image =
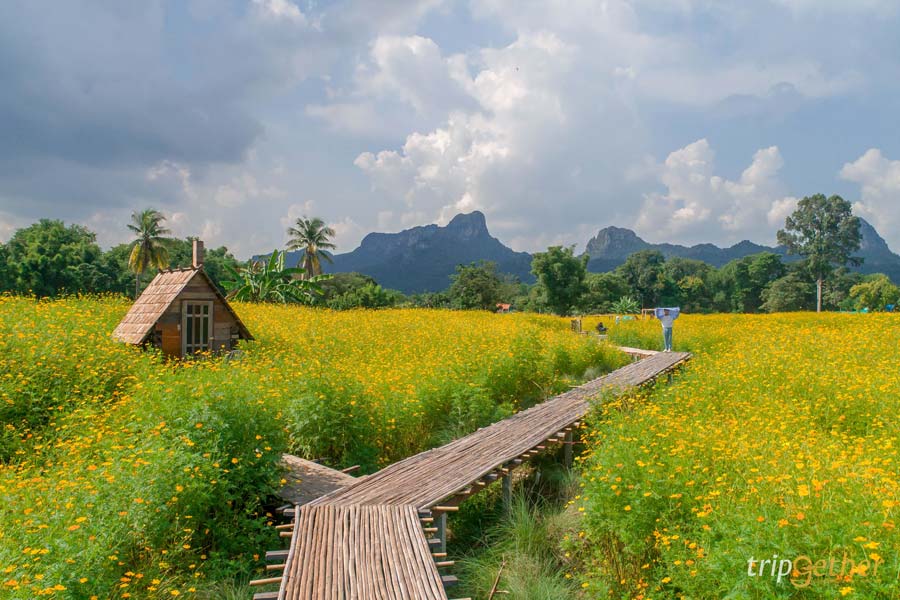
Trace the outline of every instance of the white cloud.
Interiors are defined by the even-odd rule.
[[[751,163],[735,182],[715,174],[715,153],[705,138],[670,153],[660,170],[660,180],[667,192],[647,194],[635,223],[636,230],[657,241],[676,241],[688,243],[711,242],[732,244],[747,238],[771,242],[776,228],[783,223],[783,217],[793,209],[797,200],[786,195],[778,176],[783,163],[779,150],[774,146],[756,151]]]
[[[299,25],[307,25],[307,19],[298,6],[289,0],[253,0],[253,3],[264,17],[280,20],[283,19]]]
[[[854,212],[869,221],[889,243],[895,250],[900,239],[900,160],[891,160],[883,156],[880,150],[874,148],[867,151],[855,161],[846,163],[839,172],[843,179],[857,183],[861,186],[861,197],[853,206]]]

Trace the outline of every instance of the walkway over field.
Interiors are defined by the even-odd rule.
[[[567,443],[567,453],[571,448],[571,431],[586,414],[591,398],[647,383],[677,367],[692,357],[687,353],[652,353],[636,350],[629,353],[642,359],[441,447],[429,450],[397,462],[374,474],[359,479],[302,507],[297,506],[289,551],[270,553],[284,565],[271,565],[270,570],[283,569],[283,577],[263,581],[280,584],[280,591],[255,594],[257,600],[382,600],[446,600],[445,584],[453,583],[456,578],[440,575],[438,568],[452,564],[442,560],[447,513],[453,511],[466,498],[501,477],[508,486],[510,470],[554,444]]]

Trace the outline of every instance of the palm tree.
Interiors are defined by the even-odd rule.
[[[160,269],[166,268],[169,264],[169,253],[166,244],[169,240],[166,236],[171,231],[161,225],[165,218],[159,211],[152,209],[146,209],[132,214],[132,222],[128,224],[127,228],[136,234],[136,240],[129,257],[129,267],[135,274],[135,299],[140,293],[140,277],[151,266]]]
[[[320,258],[324,258],[327,262],[332,263],[332,256],[326,251],[337,247],[329,240],[336,234],[333,228],[327,226],[321,218],[308,218],[304,217],[296,220],[295,227],[288,228],[289,240],[287,246],[288,250],[302,250],[302,264],[307,278],[322,274]]]

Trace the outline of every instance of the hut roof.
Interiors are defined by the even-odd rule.
[[[113,337],[119,341],[131,344],[142,344],[150,334],[159,319],[194,277],[200,275],[234,318],[239,329],[239,334],[242,339],[254,339],[246,327],[202,267],[190,267],[160,271],[134,303],[128,312],[113,332]]]

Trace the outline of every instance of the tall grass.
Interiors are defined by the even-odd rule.
[[[590,451],[584,463],[584,489],[579,504],[585,515],[581,531],[582,581],[593,598],[611,591],[614,597],[643,598],[894,598],[900,593],[897,572],[900,541],[897,525],[900,490],[897,466],[900,462],[900,373],[897,350],[900,345],[900,322],[896,315],[799,314],[683,316],[677,321],[675,346],[693,350],[696,358],[671,386],[658,387],[650,398],[611,402],[597,409],[590,420]],[[612,332],[613,338],[638,342],[656,337],[658,324],[650,321],[629,324]],[[762,576],[749,560],[791,560],[790,574],[779,581],[768,568]]]
[[[258,341],[243,344],[244,358],[231,362],[209,357],[187,362],[164,361],[159,355],[112,342],[108,336],[129,305],[121,298],[67,298],[51,302],[3,296],[0,300],[0,410],[4,420],[0,452],[0,597],[28,599],[41,596],[78,599],[149,598],[230,594],[258,567],[261,551],[281,545],[267,514],[268,503],[282,482],[277,462],[282,452],[291,451],[338,466],[360,463],[367,472],[483,425],[569,385],[589,367],[615,368],[623,359],[608,347],[571,335],[564,321],[549,317],[415,310],[333,312],[284,306],[237,305],[237,310]]]

